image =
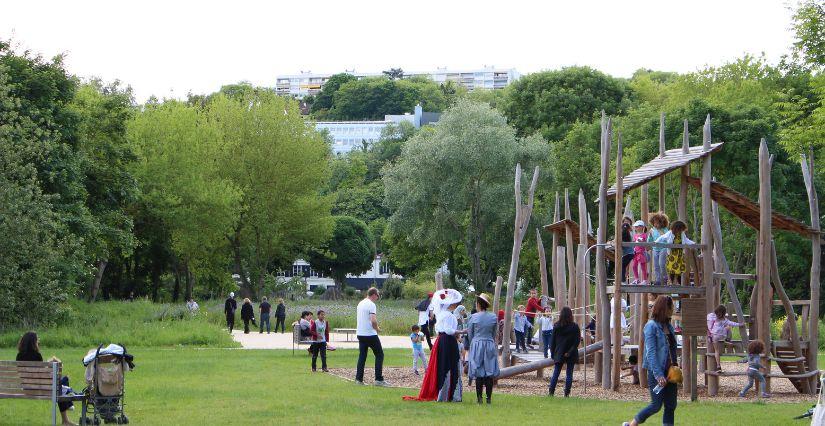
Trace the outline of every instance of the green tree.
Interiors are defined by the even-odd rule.
[[[399,80],[403,78],[404,78],[404,72],[402,68],[391,68],[388,70],[382,71],[382,74],[391,80]]]
[[[792,28],[795,34],[795,40],[793,44],[794,51],[794,55],[813,68],[819,70],[825,65],[825,6],[821,1],[813,0],[803,0],[798,3],[792,19]]]
[[[330,119],[337,120],[380,120],[387,114],[400,114],[412,112],[416,104],[421,103],[423,110],[439,112],[446,107],[446,100],[438,85],[429,80],[420,79],[391,80],[384,77],[376,77],[363,79],[342,84],[335,94],[333,100],[333,107],[326,116]]]
[[[333,102],[335,94],[342,85],[350,82],[357,81],[357,79],[354,75],[346,73],[340,73],[331,76],[323,86],[321,90],[314,98],[311,104],[311,113],[317,117],[315,118],[322,118],[333,108],[334,104]]]
[[[366,224],[361,220],[346,216],[334,216],[334,226],[331,238],[325,243],[309,252],[309,263],[317,270],[326,272],[332,277],[339,289],[343,288],[347,274],[360,274],[366,272],[371,267],[375,254],[373,236]]]

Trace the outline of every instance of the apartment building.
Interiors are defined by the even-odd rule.
[[[343,154],[362,146],[373,144],[379,140],[384,129],[391,124],[397,124],[404,121],[408,122],[416,128],[436,122],[440,117],[441,113],[424,112],[420,104],[415,107],[413,114],[391,115],[385,115],[383,121],[320,121],[315,123],[316,130],[327,132],[332,140],[332,146],[334,154]]]

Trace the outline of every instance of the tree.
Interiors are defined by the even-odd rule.
[[[391,80],[399,80],[403,78],[404,78],[404,72],[402,68],[391,68],[388,70],[382,71],[382,74]]]
[[[327,118],[335,120],[379,120],[388,114],[400,114],[412,112],[416,104],[421,103],[423,110],[439,112],[446,107],[446,100],[438,85],[427,79],[417,79],[391,80],[385,77],[373,77],[349,82],[341,85],[335,93],[333,100],[333,108],[327,113]]]
[[[349,82],[357,81],[357,77],[351,74],[345,73],[339,73],[331,76],[323,86],[320,92],[316,95],[311,104],[311,113],[317,117],[315,118],[323,118],[333,107],[334,96],[341,86]]]
[[[393,235],[404,235],[413,246],[444,250],[450,263],[455,264],[455,254],[451,252],[457,242],[461,242],[470,264],[470,279],[479,291],[483,291],[495,273],[507,261],[511,247],[506,240],[499,237],[512,231],[513,215],[512,171],[518,161],[531,167],[544,157],[547,146],[537,137],[517,138],[514,129],[508,126],[503,116],[485,104],[460,99],[456,105],[445,112],[437,126],[420,131],[406,143],[397,162],[387,167],[384,172],[385,204],[391,210],[390,228]]]
[[[821,1],[811,0],[803,0],[798,3],[792,19],[792,28],[795,34],[795,40],[793,44],[794,55],[813,68],[819,70],[825,65],[825,6]]]
[[[603,109],[608,115],[621,114],[629,105],[628,90],[624,82],[587,67],[568,67],[560,70],[535,73],[523,77],[512,84],[507,93],[508,97],[503,108],[509,123],[515,127],[520,135],[529,135],[539,131],[545,139],[552,141],[561,140],[575,121],[589,121]]]
[[[340,289],[345,285],[346,274],[360,274],[366,272],[371,266],[375,255],[373,236],[366,224],[361,220],[347,216],[334,216],[334,226],[331,238],[325,243],[309,252],[309,261],[314,269],[326,272],[335,282],[336,286]]]

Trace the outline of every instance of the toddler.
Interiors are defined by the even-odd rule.
[[[411,332],[410,337],[412,345],[413,355],[413,371],[415,375],[419,375],[418,368],[418,362],[420,358],[422,364],[426,369],[427,360],[423,350],[422,342],[425,335],[420,331],[420,325],[413,325],[411,328]]]
[[[681,285],[688,285],[681,282],[681,276],[686,270],[686,268],[683,248],[669,248],[666,263],[666,269],[672,283],[678,282]],[[678,220],[672,223],[669,231],[656,240],[657,243],[672,244],[695,244],[695,242],[686,237],[684,234],[687,229],[687,225],[683,222]]]
[[[633,284],[639,284],[640,274],[642,278],[641,284],[646,286],[648,279],[648,271],[647,269],[648,255],[646,247],[642,246],[634,246],[634,253],[632,269],[634,276],[634,280]],[[634,224],[635,235],[633,237],[633,242],[646,242],[648,237],[647,232],[647,228],[642,220],[638,220]]]
[[[748,377],[748,383],[739,394],[740,397],[744,397],[750,388],[754,385],[754,381],[758,381],[760,386],[761,396],[768,399],[771,395],[766,392],[766,381],[762,372],[765,368],[761,363],[761,354],[765,351],[765,346],[763,342],[759,340],[752,340],[748,346],[748,354],[747,358],[740,361],[742,363],[748,363],[748,369],[747,373]]]
[[[652,250],[652,257],[654,273],[654,284],[659,285],[667,284],[666,262],[667,258],[667,249],[654,246]],[[648,237],[648,242],[657,242],[658,239],[667,233],[668,229],[669,219],[667,215],[662,212],[654,213],[650,218],[651,228]]]

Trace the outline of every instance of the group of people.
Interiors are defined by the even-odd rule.
[[[621,278],[623,282],[629,281],[628,265],[632,271],[634,279],[631,283],[645,285],[650,283],[648,275],[648,263],[652,261],[654,275],[652,283],[656,285],[676,284],[681,283],[681,277],[686,269],[684,253],[684,247],[665,247],[653,245],[652,251],[642,245],[628,247],[622,246]],[[622,221],[622,242],[647,242],[661,244],[696,244],[685,235],[688,226],[683,222],[678,220],[671,223],[667,215],[663,212],[656,212],[649,217],[650,227],[642,220],[633,221],[630,217],[624,217]]]
[[[250,329],[249,325],[251,321],[253,326],[257,326],[255,319],[255,311],[250,298],[244,298],[240,313],[244,326],[244,333],[249,335]],[[225,301],[224,307],[224,311],[227,327],[230,333],[234,330],[235,318],[237,307],[237,303],[234,292],[230,292],[228,297]],[[270,324],[270,320],[272,312],[272,306],[265,295],[258,307],[260,314],[260,321],[259,332],[263,333],[265,325],[267,334],[271,331]],[[274,331],[277,332],[279,325],[283,334],[285,330],[286,309],[283,299],[278,298],[278,304],[275,309],[275,315],[276,321]]]

